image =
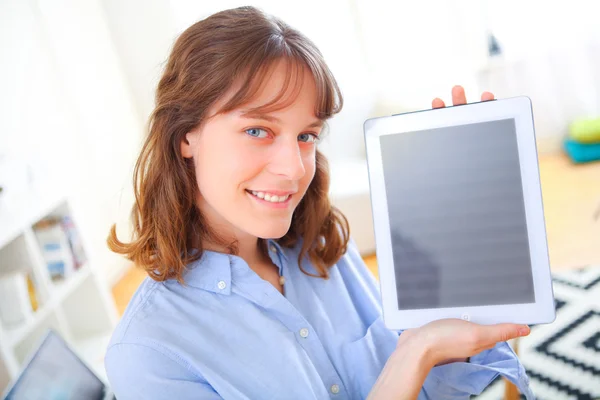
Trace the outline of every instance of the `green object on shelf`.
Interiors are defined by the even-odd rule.
[[[600,117],[595,119],[585,119],[577,120],[571,123],[569,129],[569,134],[570,138],[580,143],[600,143]]]

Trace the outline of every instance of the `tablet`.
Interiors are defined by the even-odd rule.
[[[399,330],[418,327],[437,319],[459,318],[481,324],[510,323],[530,324],[551,323],[556,317],[548,254],[531,102],[528,97],[517,97],[369,119],[364,124],[365,138],[384,320],[388,329]]]

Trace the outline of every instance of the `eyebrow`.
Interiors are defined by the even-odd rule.
[[[251,119],[258,119],[268,121],[274,123],[281,123],[280,119],[273,116],[266,114],[249,111],[241,114],[241,117]],[[323,120],[316,120],[307,126],[307,128],[314,128],[321,127],[325,124]]]

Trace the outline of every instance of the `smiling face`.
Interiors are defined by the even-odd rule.
[[[207,221],[217,233],[229,239],[245,240],[249,238],[281,238],[289,230],[293,213],[303,197],[315,174],[316,146],[323,122],[315,116],[316,88],[312,75],[303,67],[295,77],[290,78],[289,67],[283,62],[277,62],[271,69],[270,73],[252,101],[237,109],[224,113],[215,113],[221,103],[216,104],[209,112],[210,117],[195,130],[187,134],[182,144],[182,153],[184,157],[193,159],[198,187],[197,205]],[[274,102],[276,107],[263,107]]]

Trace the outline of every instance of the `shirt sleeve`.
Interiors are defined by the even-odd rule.
[[[431,370],[424,384],[419,396],[419,400],[442,399],[469,399],[471,395],[478,395],[499,375],[501,375],[516,385],[520,392],[529,400],[535,400],[535,397],[529,386],[529,379],[523,366],[510,346],[505,342],[500,342],[493,348],[471,357],[470,362],[456,362],[436,367]]]
[[[428,375],[418,398],[420,400],[448,400],[469,399],[471,395],[479,394],[500,374],[516,385],[522,394],[529,400],[536,400],[529,386],[529,379],[523,366],[510,346],[505,342],[501,342],[491,349],[471,357],[469,362],[456,362],[432,368]],[[369,302],[375,301],[374,307],[381,315],[381,298],[379,284],[373,275],[365,265],[352,239],[349,245],[347,255],[349,259],[349,264],[355,267],[355,274],[358,281],[357,285],[367,293],[362,301]]]
[[[175,356],[143,344],[122,343],[111,346],[108,350],[105,359],[105,366],[111,389],[118,400],[145,400],[149,399],[158,400],[189,400],[193,399],[212,400],[221,399],[217,392],[205,381],[193,373],[182,360],[178,360]]]

